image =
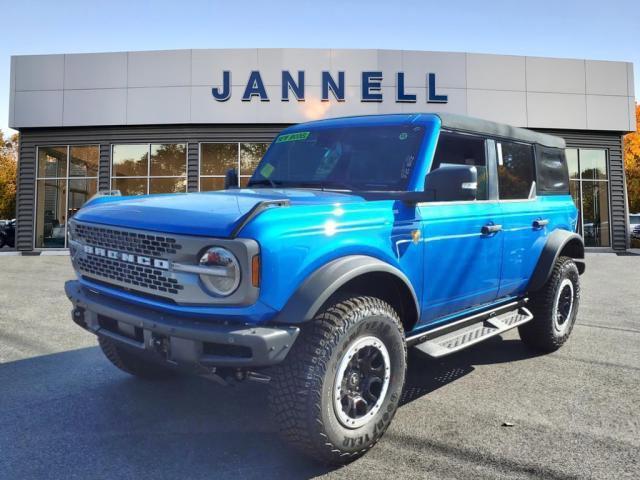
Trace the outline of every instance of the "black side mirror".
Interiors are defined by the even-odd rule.
[[[425,193],[429,201],[469,201],[476,200],[477,194],[477,170],[475,166],[443,163],[436,169],[428,173],[425,179]]]
[[[238,180],[238,174],[236,168],[231,168],[226,171],[224,182],[224,189],[226,190],[232,188],[238,188],[239,183]]]

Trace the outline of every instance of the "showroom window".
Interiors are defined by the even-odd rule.
[[[603,149],[567,149],[566,153],[570,182],[570,192],[579,211],[578,233],[583,236],[586,246],[593,247],[610,247],[609,196],[609,185],[607,163],[607,152]]]
[[[185,192],[187,183],[186,179],[187,165],[187,143],[148,144],[122,144],[112,145],[111,188],[120,191],[122,195],[136,195]]]
[[[37,148],[36,211],[36,235],[35,244],[36,248],[66,248],[66,228],[67,222],[97,190],[97,183],[99,156],[99,147],[95,145],[77,145],[72,146],[41,146]]]
[[[234,168],[238,171],[239,186],[245,186],[268,148],[269,143],[235,143],[200,143],[200,191],[208,191],[224,189],[224,180],[227,170]]]

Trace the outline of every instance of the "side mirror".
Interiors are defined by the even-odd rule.
[[[428,201],[469,201],[476,200],[477,194],[477,170],[475,166],[443,163],[436,169],[428,173],[425,179],[425,193],[429,199]]]
[[[237,170],[235,168],[231,168],[226,171],[224,182],[224,188],[225,190],[233,188],[238,188],[239,183]]]

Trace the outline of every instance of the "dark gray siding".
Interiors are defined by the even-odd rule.
[[[16,236],[18,250],[32,250],[34,233],[36,146],[44,145],[100,144],[99,189],[109,189],[110,177],[110,145],[114,143],[159,142],[187,142],[188,191],[198,191],[198,170],[199,142],[216,141],[269,141],[286,125],[186,125],[170,126],[138,126],[116,127],[22,129],[19,154],[17,216],[18,225]],[[610,185],[610,201],[612,232],[612,247],[617,250],[625,250],[627,242],[627,228],[622,149],[622,137],[620,132],[592,132],[561,130],[539,130],[563,137],[569,147],[604,148],[608,150]]]
[[[187,165],[188,175],[188,191],[198,191],[198,168],[199,142],[216,141],[243,142],[241,141],[268,142],[286,125],[182,125],[176,126],[137,126],[81,128],[45,128],[21,130],[19,154],[16,245],[18,250],[28,251],[34,248],[34,232],[36,147],[42,145],[63,145],[100,144],[99,189],[108,189],[110,184],[110,145],[114,143],[130,143],[165,142],[188,143]]]
[[[621,132],[556,130],[538,130],[560,136],[565,139],[568,148],[603,148],[607,149],[610,197],[611,232],[612,246],[613,250],[623,250],[627,248],[628,237],[627,226],[627,204],[625,191],[622,134]]]

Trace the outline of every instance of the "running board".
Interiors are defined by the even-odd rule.
[[[441,357],[461,350],[524,324],[533,319],[533,314],[526,308],[521,306],[512,310],[485,318],[470,324],[461,322],[459,328],[453,330],[449,328],[443,329],[440,335],[435,331],[429,332],[429,339],[415,345],[417,349],[435,358]]]

